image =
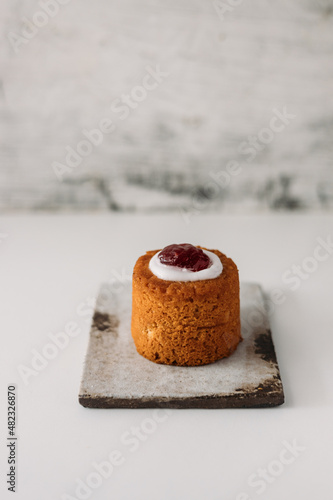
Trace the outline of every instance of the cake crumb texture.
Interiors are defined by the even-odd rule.
[[[230,355],[236,348],[241,339],[240,318],[239,281],[237,266],[233,261],[217,250],[209,250],[219,257],[223,265],[223,271],[218,278],[191,282],[166,281],[158,278],[149,270],[149,261],[159,250],[149,251],[138,259],[134,268],[132,286],[132,320],[131,325],[132,335],[137,351],[146,358],[157,363],[184,366],[192,366],[208,364]]]

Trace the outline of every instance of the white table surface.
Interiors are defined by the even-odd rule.
[[[312,255],[320,237],[326,240],[333,230],[333,217],[318,215],[283,215],[243,217],[197,216],[187,225],[179,214],[150,216],[74,215],[7,216],[0,219],[0,241],[1,365],[1,471],[7,474],[6,427],[6,398],[7,384],[17,384],[18,411],[17,432],[17,494],[7,492],[3,473],[1,481],[1,498],[32,500],[80,498],[75,492],[78,478],[85,482],[95,470],[93,464],[108,460],[111,452],[119,450],[123,462],[85,498],[163,500],[170,499],[213,500],[302,498],[332,499],[333,423],[332,303],[333,255],[318,263],[317,270],[301,281],[297,290],[282,281],[283,274]],[[286,397],[285,405],[272,409],[198,410],[172,410],[167,416],[152,410],[92,410],[81,407],[77,400],[92,310],[87,301],[96,295],[101,282],[113,277],[130,275],[134,262],[145,250],[159,248],[174,242],[188,242],[222,250],[234,259],[239,268],[241,281],[259,281],[268,293],[278,286],[286,299],[282,305],[277,305],[271,315],[271,324]],[[61,332],[69,322],[74,322],[82,329],[43,369],[30,376],[26,385],[18,372],[18,365],[32,366],[32,348],[40,352],[50,340],[47,334]],[[293,454],[285,450],[293,443],[301,448]],[[265,469],[269,475],[259,481],[260,469]],[[143,429],[136,439],[137,426]]]

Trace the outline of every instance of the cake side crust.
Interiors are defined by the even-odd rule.
[[[236,348],[241,339],[240,326],[239,282],[237,267],[233,261],[217,250],[209,250],[219,257],[223,265],[223,273],[218,277],[213,279],[191,282],[179,282],[160,280],[149,270],[149,261],[158,250],[148,252],[139,258],[134,268],[133,275],[132,302],[132,335],[138,352],[146,358],[158,363],[190,366],[206,364],[230,355]]]

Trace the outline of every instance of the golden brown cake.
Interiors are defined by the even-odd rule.
[[[138,259],[135,265],[133,273],[132,306],[132,321],[131,325],[132,335],[138,353],[148,359],[157,363],[187,366],[204,365],[228,356],[235,350],[241,339],[239,285],[238,269],[233,261],[217,250],[208,250],[201,247],[195,247],[210,252],[216,255],[223,265],[223,269],[220,275],[215,278],[196,281],[167,281],[156,276],[149,267],[150,259],[161,250],[149,251]]]

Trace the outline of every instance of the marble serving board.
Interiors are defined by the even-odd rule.
[[[79,395],[80,405],[91,408],[224,408],[269,407],[281,405],[284,401],[284,394],[261,287],[255,283],[242,283],[241,288],[241,312],[243,341],[239,345],[236,351],[229,357],[208,365],[196,367],[182,367],[157,364],[146,359],[137,353],[131,334],[130,324],[131,318],[131,284],[127,283],[117,290],[110,284],[102,284],[97,302],[90,333],[90,337]]]

